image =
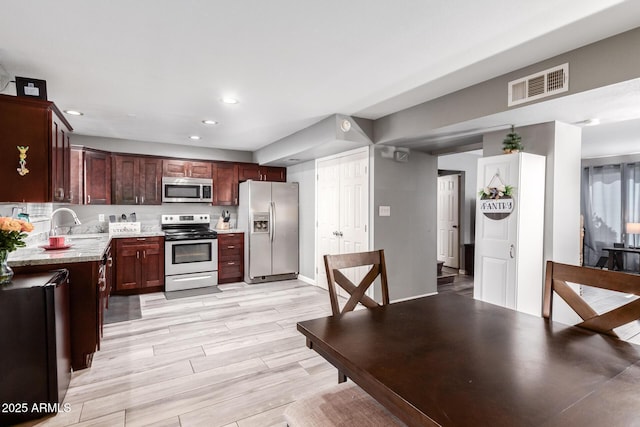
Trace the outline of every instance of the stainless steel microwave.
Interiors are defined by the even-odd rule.
[[[162,177],[162,203],[212,203],[213,199],[213,180],[204,178],[188,178]]]

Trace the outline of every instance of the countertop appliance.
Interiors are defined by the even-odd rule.
[[[245,232],[245,283],[258,283],[270,281],[292,279],[296,278],[299,271],[298,188],[298,183],[265,182],[249,180],[240,184],[239,191],[238,227]]]
[[[55,271],[33,274],[16,274],[10,284],[0,287],[0,362],[2,377],[0,384],[0,425],[11,425],[65,410],[62,403],[67,391],[71,376],[71,350],[68,270],[63,269]]]
[[[214,286],[218,284],[217,272],[218,268],[218,244],[216,231],[210,229],[210,214],[170,214],[161,216],[162,229],[165,233],[165,292]]]
[[[213,199],[213,180],[205,178],[177,177],[162,177],[162,203],[212,203]]]

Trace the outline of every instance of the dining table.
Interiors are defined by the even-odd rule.
[[[452,293],[423,297],[343,314],[298,322],[297,328],[306,338],[307,346],[314,350],[401,420],[409,426],[640,426],[640,346],[582,328],[563,324]]]

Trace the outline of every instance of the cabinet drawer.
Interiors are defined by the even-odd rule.
[[[241,278],[243,273],[242,265],[241,261],[219,261],[219,268],[218,275],[219,279],[236,278]]]
[[[244,233],[234,233],[224,234],[220,233],[222,234],[218,234],[218,237],[219,243],[224,244],[234,244],[242,243],[244,240]]]

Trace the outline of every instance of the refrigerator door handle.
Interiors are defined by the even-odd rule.
[[[269,206],[270,218],[270,231],[269,229],[270,234],[270,238],[271,242],[273,242],[275,234],[275,225],[276,215],[275,206],[275,202],[271,201]]]

